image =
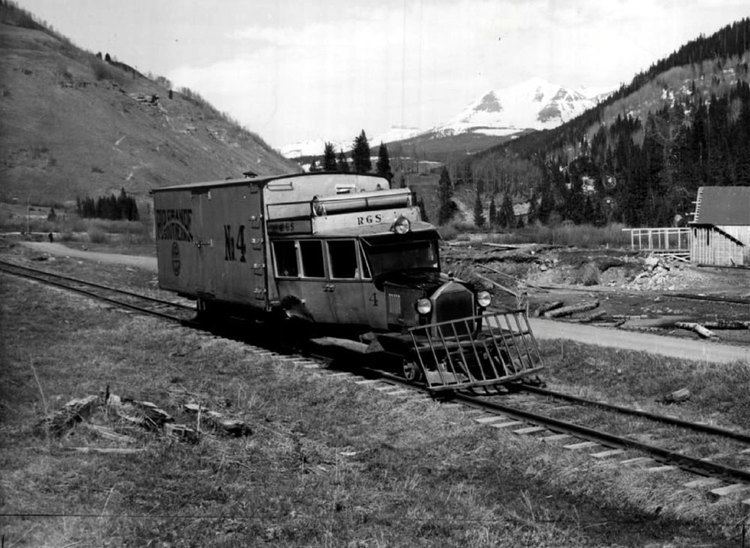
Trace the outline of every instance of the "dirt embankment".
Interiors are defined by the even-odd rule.
[[[576,322],[578,332],[586,331],[579,323],[588,323],[695,339],[702,338],[697,332],[685,329],[681,324],[703,324],[716,327],[708,338],[733,344],[750,345],[750,330],[745,327],[750,320],[750,270],[699,267],[679,258],[650,256],[618,249],[581,249],[534,245],[504,245],[474,242],[445,245],[443,251],[445,269],[472,281],[495,293],[496,303],[508,306],[528,306],[532,312],[541,306],[558,302],[567,305],[596,300],[596,309],[558,319]]]

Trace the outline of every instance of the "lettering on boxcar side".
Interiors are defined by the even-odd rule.
[[[224,225],[225,245],[225,261],[231,261],[235,260],[234,239],[231,234],[231,225]]]
[[[156,237],[160,240],[186,241],[190,242],[193,238],[191,233],[192,209],[155,209],[156,225]]]
[[[245,226],[240,224],[237,230],[237,237],[235,238],[232,234],[232,225],[224,225],[225,247],[225,261],[232,261],[237,260],[235,250],[240,252],[239,262],[246,262],[246,255],[247,247],[245,243]]]

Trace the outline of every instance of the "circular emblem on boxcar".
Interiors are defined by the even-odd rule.
[[[171,251],[172,263],[173,272],[175,276],[179,276],[181,267],[180,255],[179,251],[179,247],[177,242],[173,242]]]

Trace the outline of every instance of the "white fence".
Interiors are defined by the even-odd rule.
[[[659,253],[670,253],[688,256],[690,252],[692,229],[685,227],[659,227],[657,228],[636,228],[622,229],[630,232],[631,249],[636,250],[651,251]]]

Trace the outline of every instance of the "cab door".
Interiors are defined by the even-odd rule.
[[[328,296],[331,313],[334,317],[337,324],[354,325],[369,325],[368,316],[365,304],[365,287],[370,288],[372,283],[363,279],[362,265],[360,259],[358,242],[354,239],[332,239],[326,241],[328,265],[328,285],[326,289]]]
[[[335,316],[332,312],[329,300],[328,289],[329,282],[326,277],[323,242],[319,240],[301,240],[283,239],[272,242],[275,278],[278,294],[283,307],[291,311],[296,310],[310,316],[317,323],[336,323]]]

